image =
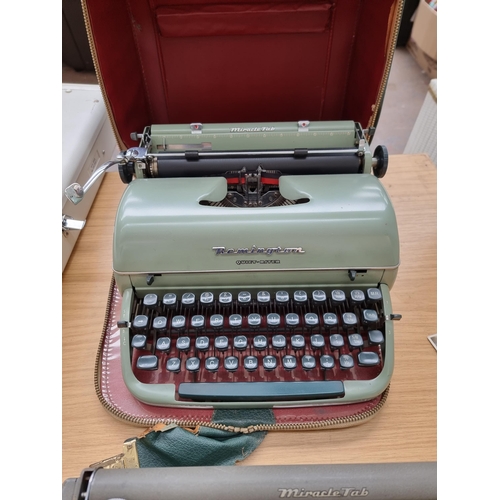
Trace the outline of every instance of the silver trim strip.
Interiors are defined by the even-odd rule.
[[[204,151],[196,150],[199,157],[234,157],[259,156],[294,155],[295,150],[275,150],[253,151]],[[315,149],[306,151],[308,155],[322,155],[326,154],[331,155],[344,155],[346,154],[357,155],[359,149],[355,148],[351,148],[347,149],[323,149],[319,150]],[[175,157],[179,157],[184,158],[186,151],[170,153],[149,153],[148,156],[155,156],[160,158]]]

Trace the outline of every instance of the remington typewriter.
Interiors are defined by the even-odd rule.
[[[379,178],[386,173],[388,158],[386,147],[378,146],[372,154],[360,125],[350,121],[297,123],[152,125],[139,134],[140,146],[123,151],[116,161],[121,179],[128,185],[118,208],[114,232],[113,261],[115,282],[123,298],[120,322],[122,371],[128,390],[142,402],[162,406],[269,407],[274,406],[349,403],[372,399],[385,390],[391,380],[394,360],[393,319],[389,290],[396,278],[399,261],[399,244],[395,212]],[[77,203],[86,189],[74,184],[66,192]]]

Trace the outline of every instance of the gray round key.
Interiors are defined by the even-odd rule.
[[[322,355],[320,358],[320,364],[321,368],[326,369],[330,369],[334,367],[334,359],[332,356],[328,355]]]
[[[314,349],[319,349],[325,346],[325,341],[323,335],[317,334],[313,335],[311,335],[311,340],[310,338],[311,343],[311,347]]]
[[[258,350],[262,350],[266,348],[268,344],[267,339],[267,337],[263,335],[257,335],[253,340],[253,344],[254,348]]]
[[[184,337],[179,337],[176,342],[176,346],[179,351],[185,351],[189,350],[190,346],[190,338],[186,336],[182,336]]]
[[[335,304],[339,304],[345,302],[346,299],[345,294],[342,290],[340,290],[336,289],[331,292],[331,296],[332,300]]]
[[[247,305],[251,303],[251,296],[250,292],[246,291],[243,291],[238,293],[238,303],[241,305]]]
[[[313,290],[312,297],[313,301],[317,304],[322,304],[326,302],[326,297],[327,299],[326,293],[322,290],[315,290],[314,292]]]
[[[195,304],[195,300],[196,300],[194,293],[189,292],[183,294],[181,300],[182,305],[187,306],[191,306]]]
[[[357,318],[355,314],[350,312],[349,312],[342,314],[343,324],[346,327],[352,327],[357,325]]]
[[[303,335],[294,335],[292,336],[291,337],[291,344],[292,348],[297,349],[301,349],[305,347],[305,339]]]
[[[170,349],[171,343],[171,339],[168,337],[161,337],[157,339],[156,345],[156,349],[161,352],[166,352]]]
[[[294,301],[298,304],[302,304],[306,303],[308,298],[307,293],[303,290],[298,290],[294,292]]]
[[[153,329],[154,329],[160,332],[166,330],[167,324],[167,318],[163,316],[159,316],[153,319]]]
[[[310,370],[316,367],[316,361],[314,357],[309,355],[304,355],[303,357],[302,355],[301,363],[304,370]]]
[[[233,356],[229,356],[224,359],[224,366],[226,370],[231,371],[235,371],[238,369],[239,363],[238,358]]]
[[[149,308],[153,308],[157,306],[158,304],[158,298],[156,294],[150,293],[151,294],[146,294],[143,300],[143,304],[147,307]]]
[[[218,370],[219,366],[219,359],[216,357],[211,356],[211,357],[206,358],[205,363],[205,367],[208,371],[212,371],[213,372]]]
[[[207,307],[213,305],[214,303],[214,297],[213,293],[209,292],[203,292],[200,296],[200,304]]]
[[[248,342],[247,337],[242,335],[241,335],[234,337],[233,343],[234,347],[238,350],[244,350],[247,348]]]
[[[180,371],[181,363],[180,359],[176,357],[167,360],[166,367],[167,370],[173,372],[178,372]]]
[[[179,330],[185,328],[186,323],[186,319],[185,316],[181,315],[177,315],[172,318],[171,325],[173,329]]]
[[[323,314],[323,321],[324,325],[326,328],[330,328],[337,325],[338,323],[338,319],[336,314],[329,312]]]
[[[348,338],[349,344],[351,348],[358,348],[363,346],[363,339],[361,335],[356,333],[349,335]]]
[[[286,339],[284,335],[278,334],[279,335],[274,335],[272,338],[272,346],[276,349],[284,349],[286,346]]]
[[[196,329],[202,329],[205,325],[205,317],[202,315],[193,315],[191,319],[191,326]]]
[[[263,357],[263,365],[266,371],[267,370],[274,370],[277,366],[277,360],[275,356],[270,355]]]
[[[304,321],[306,326],[311,328],[319,325],[319,319],[317,314],[315,313],[306,313],[304,317]]]
[[[215,314],[210,316],[210,326],[215,329],[220,329],[222,328],[224,323],[224,319],[222,315],[218,314]]]
[[[158,367],[158,360],[157,356],[153,355],[145,355],[139,357],[136,364],[137,368],[143,370],[156,370]]]
[[[200,359],[196,357],[191,357],[186,360],[186,369],[191,372],[195,372],[199,371],[200,367]]]
[[[225,336],[217,336],[215,339],[214,344],[217,350],[222,351],[223,351],[227,350],[229,345],[229,341],[227,337]]]
[[[269,304],[271,299],[270,293],[266,291],[259,291],[257,294],[257,302],[260,304]]]
[[[376,353],[372,352],[364,351],[365,352],[360,352],[358,355],[358,364],[361,366],[373,366],[378,365],[380,361],[379,357]]]
[[[261,318],[260,314],[252,313],[247,316],[248,326],[251,328],[256,328],[260,327],[261,323]]]
[[[352,290],[350,296],[351,294],[351,300],[355,303],[360,303],[364,301],[365,299],[365,295],[363,291],[359,290]]]
[[[330,346],[334,349],[338,349],[344,345],[344,340],[342,335],[338,334],[333,334],[329,336]]]
[[[298,326],[300,319],[297,313],[288,313],[285,318],[285,321],[287,326],[292,328]]]
[[[149,319],[148,316],[144,315],[137,315],[134,319],[132,324],[133,328],[139,330],[143,330],[147,328]]]
[[[344,369],[349,369],[353,367],[354,365],[354,361],[351,355],[346,354],[339,356],[339,363],[341,368]]]
[[[369,340],[370,344],[375,345],[381,344],[384,343],[384,337],[383,333],[379,330],[370,330],[368,333]]]
[[[209,338],[206,336],[199,336],[201,337],[197,337],[195,341],[195,348],[201,351],[207,351],[209,348]]]
[[[231,327],[237,329],[235,328],[240,328],[242,325],[242,316],[239,314],[234,314],[230,315],[228,320]]]
[[[168,293],[164,294],[162,301],[164,305],[168,307],[172,307],[175,306],[177,301],[177,297],[175,293]]]
[[[296,357],[292,355],[287,355],[283,357],[282,362],[285,369],[290,370],[294,369],[298,366],[297,365]]]
[[[372,302],[377,302],[381,300],[382,300],[382,295],[381,291],[377,288],[368,288],[366,292],[368,300]]]
[[[276,313],[271,313],[267,315],[267,326],[270,328],[275,328],[279,327],[280,323],[280,315]]]
[[[374,310],[368,309],[364,309],[362,315],[363,313],[363,320],[365,324],[370,324],[377,323],[378,321],[378,315],[376,311]]]
[[[232,294],[229,292],[221,292],[219,295],[219,303],[224,306],[230,305],[232,302]]]
[[[277,291],[275,297],[276,301],[279,305],[283,305],[288,303],[289,301],[289,295],[287,291]]]
[[[138,349],[142,349],[146,346],[147,340],[147,336],[142,334],[137,334],[135,335],[134,335],[131,342],[131,346],[134,348]]]
[[[254,356],[246,356],[243,362],[244,366],[247,371],[255,371],[258,367],[258,361],[256,357]]]

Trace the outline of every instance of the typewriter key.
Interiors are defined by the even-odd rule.
[[[176,342],[176,346],[179,351],[188,351],[190,348],[190,338],[186,336],[182,336],[184,337],[179,337]]]
[[[229,345],[229,341],[227,337],[225,336],[217,336],[215,339],[214,344],[216,349],[220,351],[225,351],[227,350]]]
[[[180,359],[178,357],[174,357],[167,360],[166,367],[167,370],[173,372],[178,372],[180,371],[181,363]]]
[[[357,318],[355,314],[350,312],[349,312],[342,314],[343,324],[345,328],[355,327],[357,324]]]
[[[182,305],[186,307],[191,307],[195,305],[196,299],[194,293],[189,292],[183,294],[181,300]]]
[[[250,292],[244,291],[238,293],[238,304],[241,305],[247,305],[251,303],[251,296]]]
[[[167,318],[163,316],[159,316],[153,319],[153,329],[158,333],[163,333],[166,331],[167,327]]]
[[[171,341],[169,337],[161,337],[157,339],[156,346],[156,350],[162,352],[166,352],[170,351]]]
[[[363,319],[363,323],[366,325],[375,325],[378,321],[378,315],[376,311],[374,310],[369,309],[365,309],[362,313]]]
[[[261,324],[261,318],[260,314],[253,313],[248,315],[247,319],[248,323],[248,326],[253,329],[259,328]]]
[[[280,323],[280,315],[276,313],[271,313],[267,315],[266,319],[267,323],[267,327],[271,329],[275,329],[279,327]]]
[[[354,361],[351,355],[346,354],[339,356],[339,363],[341,368],[344,369],[349,369],[353,367],[354,365]]]
[[[156,294],[150,293],[151,294],[146,294],[143,300],[143,304],[149,309],[154,309],[158,304],[158,298]]]
[[[320,358],[320,365],[322,369],[330,369],[334,367],[334,359],[332,356],[328,355],[322,355]]]
[[[313,302],[317,305],[321,305],[325,303],[326,303],[326,293],[322,290],[317,290],[313,291],[312,296]]]
[[[313,328],[319,325],[319,319],[317,314],[315,313],[306,313],[304,317],[304,321],[306,326],[309,328]]]
[[[219,301],[220,305],[225,306],[231,305],[232,303],[232,294],[229,292],[221,292],[219,295]]]
[[[134,318],[132,326],[135,331],[142,332],[146,330],[148,326],[149,320],[148,316],[144,315],[139,315]]]
[[[171,307],[175,307],[177,302],[177,297],[175,293],[165,293],[163,297],[162,302],[164,306],[171,308]]]
[[[382,295],[381,291],[377,288],[368,288],[366,292],[368,302],[373,303],[378,302],[382,300]]]
[[[213,357],[210,357],[206,358],[205,363],[205,368],[209,371],[214,372],[218,370],[219,366],[219,359],[216,357],[211,356]]]
[[[325,328],[329,329],[330,328],[337,325],[338,324],[338,320],[336,314],[329,312],[323,314],[323,321]]]
[[[200,359],[196,357],[191,357],[186,360],[186,369],[191,372],[195,372],[199,371],[200,367]]]
[[[205,325],[205,317],[202,315],[193,315],[191,319],[191,326],[194,328],[198,330],[203,329]]]
[[[270,355],[263,357],[263,365],[266,371],[267,370],[274,370],[277,366],[277,360],[275,356]]]
[[[266,336],[262,335],[257,335],[253,340],[253,345],[256,350],[262,350],[266,348],[268,344]]]
[[[195,346],[197,350],[202,351],[207,351],[209,348],[209,338],[206,336],[201,336],[196,338],[195,342]]]
[[[285,369],[290,370],[295,369],[297,366],[297,361],[295,356],[291,355],[287,355],[283,357],[282,362]]]
[[[383,333],[379,330],[370,330],[369,332],[368,330],[369,343],[372,345],[378,345],[384,343],[384,337]]]
[[[147,355],[143,356],[140,356],[137,360],[137,361],[136,365],[138,369],[145,370],[156,370],[158,367],[158,360],[157,356],[153,355]]]
[[[288,313],[285,318],[285,322],[287,327],[292,328],[294,328],[299,325],[300,319],[297,313]]]
[[[269,292],[265,291],[259,291],[257,294],[257,302],[262,305],[267,305],[270,303],[271,297]]]
[[[272,346],[277,350],[281,350],[285,348],[286,346],[286,339],[284,335],[278,334],[279,335],[274,335],[272,338]]]
[[[289,296],[288,292],[284,291],[277,291],[275,297],[277,305],[282,306],[287,305],[289,302]]]
[[[334,349],[340,349],[343,345],[344,347],[344,340],[342,335],[338,334],[331,334],[329,338],[331,348]]]
[[[308,300],[307,293],[303,290],[298,290],[294,292],[294,299],[295,304],[300,305],[307,303],[307,298]]]
[[[293,335],[291,338],[291,345],[293,349],[298,350],[299,350],[305,347],[305,339],[303,335]]]
[[[254,371],[257,369],[258,365],[258,361],[256,357],[254,356],[246,356],[243,362],[244,366],[247,371]]]
[[[376,353],[372,352],[364,351],[365,352],[360,352],[358,355],[358,364],[361,366],[373,366],[378,365],[380,361],[379,357]]]
[[[213,293],[209,292],[203,292],[200,296],[200,304],[205,307],[210,307],[214,305],[214,297]]]
[[[346,299],[345,294],[342,290],[333,290],[331,293],[331,298],[333,302],[335,305],[339,305],[345,302]]]
[[[178,315],[173,317],[171,321],[171,328],[178,332],[184,330],[184,329],[186,325],[186,320],[185,316],[181,315]]]
[[[316,367],[316,361],[314,357],[309,355],[304,355],[303,357],[302,355],[301,363],[304,370],[310,370]]]
[[[311,347],[314,349],[320,349],[324,347],[325,345],[325,341],[323,335],[317,334],[313,335],[311,335]]]
[[[237,357],[233,356],[229,356],[224,359],[224,366],[227,371],[235,371],[237,370],[239,365],[239,361]]]
[[[351,349],[359,348],[363,347],[363,340],[362,336],[356,333],[349,335],[348,338],[349,345]]]
[[[218,330],[222,329],[224,323],[224,319],[222,315],[218,314],[212,314],[210,318],[210,325],[214,330]]]
[[[359,290],[352,290],[350,295],[351,297],[351,299],[354,304],[358,304],[362,303],[365,299],[365,295],[363,291]]]
[[[241,335],[234,337],[233,343],[234,347],[238,350],[244,350],[247,348],[248,342],[247,337],[242,335]]]
[[[242,317],[240,314],[233,314],[229,316],[229,324],[233,329],[237,329],[241,327],[243,322]]]
[[[131,346],[134,348],[139,349],[143,349],[146,347],[147,339],[146,335],[141,334],[137,334],[135,335],[134,335],[131,342]]]

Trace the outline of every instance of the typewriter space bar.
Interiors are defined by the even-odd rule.
[[[184,383],[179,384],[178,394],[182,398],[197,401],[241,402],[252,401],[285,401],[335,398],[344,396],[344,384],[340,381],[318,381],[302,382],[229,382],[207,383],[202,382]]]

